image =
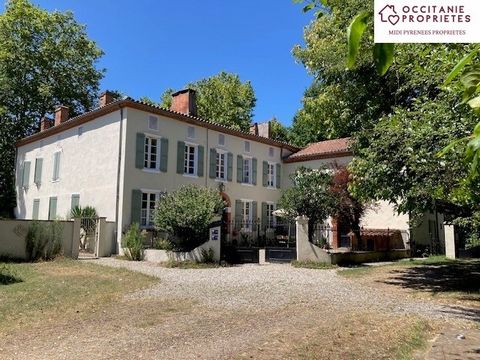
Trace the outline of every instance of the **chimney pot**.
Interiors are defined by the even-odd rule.
[[[172,94],[172,102],[170,110],[177,112],[182,113],[186,115],[197,116],[196,95],[195,90],[191,89],[185,89],[176,92]]]
[[[59,105],[55,110],[55,126],[57,126],[64,122],[68,120],[69,116],[69,109],[67,106]]]
[[[105,106],[114,101],[114,95],[113,93],[109,91],[106,91],[100,95],[99,100],[99,106],[101,107]]]
[[[46,117],[44,117],[41,119],[40,126],[40,132],[44,131],[52,127],[52,120]]]

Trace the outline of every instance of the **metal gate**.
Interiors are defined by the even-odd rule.
[[[94,258],[98,256],[99,234],[99,218],[81,218],[80,233],[79,258]]]

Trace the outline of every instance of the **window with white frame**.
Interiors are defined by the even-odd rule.
[[[245,141],[244,144],[244,150],[247,154],[248,153],[251,151],[251,145],[249,141]]]
[[[221,152],[217,151],[216,154],[216,178],[220,180],[226,180],[226,162],[227,160],[226,155],[228,155],[224,152]]]
[[[219,134],[218,139],[218,143],[220,146],[224,146],[225,144],[225,135],[223,134]]]
[[[243,201],[242,218],[242,230],[247,231],[251,231],[252,229],[252,202],[250,201]]]
[[[272,163],[268,163],[268,169],[267,186],[270,187],[275,187],[276,185],[276,164]]]
[[[150,130],[158,131],[159,129],[159,122],[158,117],[154,116],[149,116],[148,125]]]
[[[184,173],[190,175],[196,175],[197,173],[196,168],[197,146],[193,145],[187,145],[189,144],[185,145],[184,166]]]
[[[187,137],[190,139],[194,139],[195,137],[195,128],[193,126],[189,126],[187,130]]]
[[[252,159],[250,158],[244,158],[243,161],[243,183],[250,184],[252,179]]]
[[[153,226],[153,220],[156,203],[160,198],[163,194],[160,192],[142,192],[141,215],[141,221],[140,225],[144,227],[148,227]]]
[[[147,136],[145,136],[144,153],[144,169],[151,169],[158,170],[160,165],[160,148],[159,144],[160,142],[158,138]]]
[[[274,228],[276,224],[276,218],[273,214],[274,210],[275,212],[275,207],[274,203],[268,203],[266,204],[267,218],[267,228]]]

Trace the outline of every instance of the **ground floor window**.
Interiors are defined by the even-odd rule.
[[[274,228],[276,224],[276,218],[273,214],[273,213],[275,210],[275,205],[272,203],[268,203],[266,204],[267,220],[267,228]]]
[[[148,227],[153,226],[154,214],[156,203],[159,200],[162,193],[158,192],[143,192],[142,195],[141,218],[141,226]]]
[[[252,229],[252,202],[250,201],[243,201],[242,225],[242,230],[247,231],[251,231]]]

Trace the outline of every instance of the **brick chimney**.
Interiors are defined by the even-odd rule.
[[[55,110],[55,126],[57,126],[64,122],[68,120],[69,116],[69,109],[67,106],[59,105]]]
[[[108,91],[106,91],[100,95],[99,100],[99,106],[102,107],[107,105],[115,100],[114,95],[113,93],[107,90]]]
[[[197,116],[196,95],[195,90],[189,89],[185,89],[176,92],[172,94],[172,102],[170,110],[192,116]]]
[[[48,117],[44,117],[41,119],[40,126],[40,132],[44,131],[52,127],[52,119],[46,118]]]

